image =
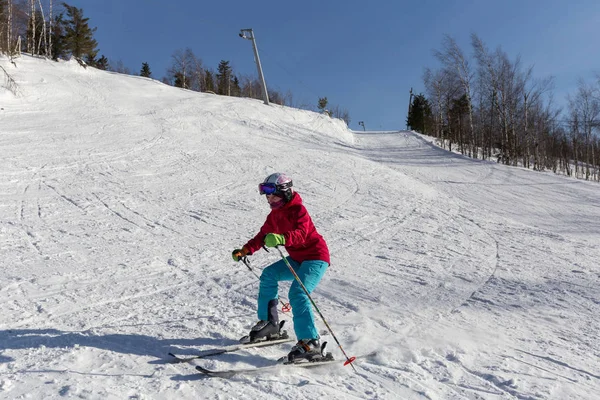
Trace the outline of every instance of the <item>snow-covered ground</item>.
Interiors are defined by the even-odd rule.
[[[600,185],[466,158],[438,148],[411,132],[350,132],[343,123],[315,113],[247,100],[179,90],[150,79],[85,69],[74,62],[52,62],[23,56],[13,65],[0,56],[0,64],[19,85],[19,97],[0,86],[0,398],[183,399],[598,399],[600,388]],[[332,265],[313,296],[349,356],[377,350],[380,355],[357,364],[357,373],[343,366],[239,376],[228,380],[198,376],[191,364],[168,364],[168,351],[190,355],[207,348],[234,343],[255,321],[256,278],[243,265],[233,263],[229,253],[257,232],[269,210],[264,198],[257,193],[257,183],[272,171],[288,172],[331,249]],[[199,365],[219,369],[267,365],[290,349],[288,344],[196,361]],[[278,259],[277,253],[259,252],[250,258],[257,269]],[[323,334],[336,358],[343,358],[328,334]]]

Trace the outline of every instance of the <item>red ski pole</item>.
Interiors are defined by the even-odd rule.
[[[294,277],[301,287],[309,299],[311,303],[323,321],[332,336],[336,342],[339,348],[342,352],[346,359],[344,365],[350,364],[355,372],[357,372],[353,364],[352,364],[356,357],[348,357],[342,346],[336,337],[331,328],[320,311],[310,294],[289,262],[287,260],[279,246],[277,246],[277,250],[278,250],[282,258],[292,273]]]

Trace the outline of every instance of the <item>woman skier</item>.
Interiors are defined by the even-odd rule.
[[[315,289],[330,264],[329,250],[324,239],[317,231],[307,210],[303,204],[300,195],[292,189],[292,180],[283,173],[272,173],[259,186],[259,194],[265,195],[271,210],[259,232],[240,249],[235,249],[232,253],[233,260],[237,262],[244,257],[251,255],[263,246],[270,247],[284,246],[290,256],[286,258],[310,294]],[[249,335],[249,341],[268,340],[279,337],[280,328],[277,311],[278,301],[278,281],[293,281],[289,291],[289,301],[292,308],[295,335],[298,341],[287,356],[289,361],[301,358],[311,358],[321,355],[320,337],[316,328],[310,300],[297,281],[283,259],[266,267],[261,274],[258,298],[258,321],[252,328]]]

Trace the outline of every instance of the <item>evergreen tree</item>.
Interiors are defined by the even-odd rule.
[[[206,70],[205,71],[205,72],[206,92],[213,92],[214,94],[215,89],[214,74],[212,71]]]
[[[87,64],[91,66],[97,66],[98,59],[97,61],[96,59],[97,51],[91,51],[93,52],[89,52],[84,55],[84,59],[86,63]]]
[[[97,28],[90,28],[88,23],[89,18],[83,18],[83,10],[67,4],[63,2],[67,15],[67,19],[65,22],[65,30],[64,37],[66,48],[74,57],[79,58],[86,56],[87,60],[94,64],[97,53],[97,41],[92,37]]]
[[[184,74],[181,72],[176,72],[174,75],[174,82],[173,86],[181,88],[187,88],[186,80]]]
[[[218,67],[218,72],[216,76],[217,78],[217,93],[221,95],[231,95],[231,74],[232,70],[230,66],[228,61],[221,60]]]
[[[67,45],[65,39],[65,26],[64,15],[61,13],[54,18],[51,35],[52,39],[52,57],[55,61],[61,58],[65,58],[67,54]]]
[[[319,111],[324,112],[326,109],[328,104],[328,100],[327,97],[323,97],[318,99],[318,103],[317,108],[318,106]]]
[[[421,133],[431,133],[430,131],[433,124],[432,113],[430,104],[423,94],[415,96],[411,105],[409,114],[407,118],[407,126],[411,129]]]
[[[101,70],[107,70],[109,67],[109,62],[107,58],[103,55],[96,61],[95,66],[95,67]]]
[[[143,62],[145,63],[142,63],[142,67],[140,72],[140,76],[145,77],[151,77],[151,73],[152,74],[148,63],[147,62]]]
[[[240,80],[236,77],[238,76],[233,76],[233,78],[231,81],[231,96],[233,96],[240,97],[241,93],[241,89],[239,81]]]

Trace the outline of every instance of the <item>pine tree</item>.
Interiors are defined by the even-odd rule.
[[[68,18],[65,22],[65,32],[64,37],[66,48],[74,57],[79,58],[86,56],[87,60],[94,64],[97,53],[97,41],[92,37],[97,28],[90,28],[88,23],[89,18],[83,18],[83,10],[67,4],[63,2]]]
[[[98,52],[99,51],[89,51],[91,52],[87,52],[84,56],[85,63],[91,66],[97,66],[97,64],[98,60],[96,60],[96,56]]]
[[[213,92],[214,94],[215,88],[214,75],[213,71],[205,70],[205,77],[206,91],[209,92]]]
[[[233,96],[240,97],[241,93],[241,89],[239,81],[239,79],[235,76],[234,75],[231,81],[231,96]]]
[[[409,128],[421,133],[430,133],[433,123],[431,107],[428,101],[423,94],[415,96],[411,105],[409,114],[407,118],[407,124]]]
[[[174,86],[177,87],[186,89],[187,87],[186,80],[184,74],[181,72],[176,72],[174,75]]]
[[[328,104],[328,100],[327,97],[323,97],[318,99],[318,103],[317,108],[318,106],[319,111],[324,112],[326,109]]]
[[[54,22],[52,27],[51,38],[51,48],[52,56],[53,60],[57,60],[60,58],[65,58],[68,52],[66,43],[65,38],[65,26],[64,15],[61,13],[54,18]]]
[[[216,76],[217,78],[217,93],[221,95],[231,95],[231,74],[232,70],[230,66],[228,61],[221,60],[218,67],[218,72]]]
[[[103,55],[96,61],[95,66],[96,68],[102,70],[107,70],[109,67],[109,60]]]
[[[142,67],[140,72],[140,76],[145,77],[151,77],[151,73],[152,74],[148,63],[147,62],[143,62],[145,63],[142,63]]]

